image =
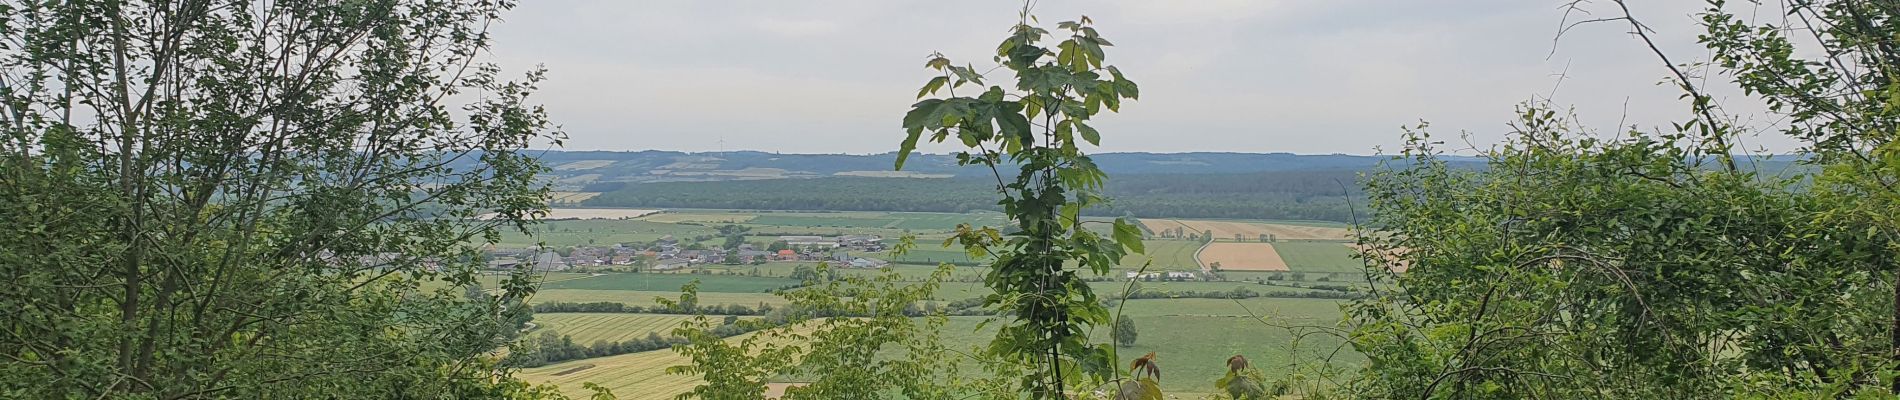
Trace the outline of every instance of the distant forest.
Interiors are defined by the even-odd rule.
[[[581,203],[585,206],[606,207],[665,207],[861,211],[962,212],[978,210],[997,210],[994,179],[963,178],[941,179],[832,177],[808,179],[783,179],[709,182],[595,183],[585,189],[604,193]],[[1202,218],[1294,219],[1350,222],[1353,215],[1347,199],[1360,200],[1356,171],[1344,169],[1226,174],[1134,174],[1110,176],[1105,194],[1113,200],[1109,206],[1090,209],[1087,216],[1116,216]]]

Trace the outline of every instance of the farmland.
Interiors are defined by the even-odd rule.
[[[1170,372],[1162,387],[1172,393],[1190,394],[1210,392],[1228,357],[1242,353],[1269,374],[1284,374],[1293,363],[1312,366],[1321,353],[1330,353],[1341,343],[1311,335],[1295,348],[1296,333],[1285,326],[1331,326],[1339,320],[1338,300],[1263,297],[1234,300],[1174,296],[1245,289],[1257,293],[1302,294],[1318,290],[1306,287],[1321,283],[1357,281],[1339,274],[1359,271],[1344,240],[1342,225],[1308,222],[1142,219],[1147,229],[1205,228],[1217,231],[1201,261],[1222,262],[1224,281],[1145,281],[1133,286],[1118,277],[1147,265],[1149,272],[1201,270],[1196,258],[1204,241],[1154,237],[1145,240],[1146,254],[1129,254],[1112,270],[1113,279],[1088,283],[1099,297],[1114,298],[1132,287],[1152,297],[1118,302],[1110,309],[1135,319],[1141,337],[1133,347],[1118,350],[1124,355],[1158,352]],[[892,245],[902,235],[915,235],[917,245],[901,257],[886,251],[853,251],[849,255],[894,261],[883,270],[897,273],[903,281],[917,282],[937,271],[937,262],[959,263],[935,295],[937,304],[989,295],[992,290],[980,282],[987,270],[960,248],[945,248],[942,241],[958,223],[995,226],[1003,224],[996,213],[824,212],[684,209],[663,211],[629,219],[560,220],[537,226],[532,235],[508,235],[503,240],[514,244],[544,242],[557,247],[649,242],[669,235],[684,245],[721,246],[720,226],[737,225],[748,229],[742,239],[759,247],[777,240],[779,235],[881,235]],[[547,274],[541,289],[529,302],[612,302],[651,307],[655,297],[679,298],[678,287],[697,279],[700,305],[786,306],[789,302],[769,292],[802,284],[788,277],[801,266],[815,266],[817,261],[773,261],[746,265],[703,264],[672,273]],[[668,349],[572,361],[521,371],[530,382],[556,385],[571,395],[585,394],[579,385],[589,381],[611,388],[622,398],[666,398],[699,382],[692,376],[664,375],[663,368],[689,362]],[[537,313],[534,321],[543,328],[571,336],[577,343],[624,340],[657,332],[663,335],[690,315]],[[953,317],[943,333],[947,346],[968,351],[989,342],[996,326],[975,330],[984,317]],[[883,271],[833,267],[836,275],[868,277]],[[1363,362],[1363,358],[1347,349],[1333,363]],[[1091,332],[1092,341],[1108,341],[1106,331]],[[1262,232],[1277,239],[1270,243],[1254,242]],[[1228,241],[1238,231],[1246,242]],[[1327,239],[1295,241],[1294,236]]]
[[[1153,232],[1178,229],[1190,234],[1202,234],[1211,232],[1214,239],[1221,240],[1237,239],[1251,241],[1266,237],[1274,241],[1289,240],[1332,240],[1343,241],[1351,239],[1351,233],[1345,225],[1320,223],[1307,221],[1289,222],[1222,220],[1191,220],[1142,218],[1141,222],[1145,228]]]
[[[550,202],[559,205],[566,205],[577,204],[600,194],[596,192],[575,192],[557,191],[555,192],[550,192]]]
[[[576,343],[585,345],[600,341],[617,342],[648,337],[649,332],[666,336],[682,322],[692,319],[690,315],[674,315],[614,313],[550,313],[535,316],[536,331],[551,330],[570,337]]]
[[[1269,243],[1250,243],[1214,242],[1207,245],[1200,255],[1201,262],[1211,267],[1218,263],[1222,270],[1258,271],[1289,271],[1288,265],[1275,250],[1275,244]]]
[[[1345,244],[1334,242],[1316,242],[1290,241],[1273,243],[1274,247],[1287,266],[1294,271],[1313,272],[1346,272],[1355,273],[1362,272],[1363,266],[1362,261],[1352,258],[1354,250]]]

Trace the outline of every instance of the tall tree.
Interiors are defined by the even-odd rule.
[[[519,393],[521,385],[493,378],[486,353],[514,334],[502,305],[530,290],[520,275],[492,295],[469,299],[458,286],[475,285],[479,242],[494,242],[503,227],[520,228],[545,207],[546,193],[532,177],[543,168],[519,150],[541,141],[559,141],[542,110],[526,101],[541,73],[511,83],[481,58],[491,39],[485,29],[513,2],[374,0],[341,2],[167,1],[9,2],[0,6],[0,216],[0,310],[0,353],[0,398],[278,398],[311,396],[350,398],[472,398]],[[428,279],[452,283],[438,290],[418,289]]]
[[[1112,44],[1098,34],[1088,17],[1056,24],[1068,36],[1051,48],[1043,47],[1051,32],[1034,25],[1026,5],[1010,36],[999,45],[994,58],[1017,79],[1013,90],[992,84],[973,97],[956,95],[956,88],[986,85],[984,74],[968,66],[957,66],[940,54],[933,54],[925,65],[941,75],[930,79],[916,95],[924,99],[944,90],[948,97],[925,99],[914,104],[901,123],[907,134],[896,157],[899,170],[920,141],[961,143],[967,149],[955,155],[960,164],[985,166],[992,172],[1003,210],[1012,225],[1007,236],[995,228],[961,225],[949,243],[960,242],[974,254],[994,256],[985,280],[995,294],[985,298],[985,303],[1009,315],[988,350],[1006,360],[1032,366],[1020,384],[1036,399],[1066,398],[1072,386],[1119,380],[1112,345],[1088,343],[1085,331],[1110,323],[1110,315],[1083,279],[1082,273],[1105,274],[1129,251],[1142,252],[1140,228],[1118,217],[1113,223],[1110,239],[1082,226],[1081,210],[1105,202],[1098,193],[1106,176],[1080,148],[1084,145],[1098,145],[1102,137],[1088,121],[1103,111],[1118,111],[1123,99],[1136,99],[1139,88],[1114,66],[1104,66],[1104,48]],[[1013,166],[1018,169],[1006,179],[1000,169]]]

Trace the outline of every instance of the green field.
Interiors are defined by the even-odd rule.
[[[540,331],[551,330],[570,337],[576,344],[589,345],[597,341],[619,342],[634,339],[646,338],[649,333],[656,333],[662,336],[670,336],[672,330],[693,317],[688,315],[640,314],[623,313],[544,313],[534,315],[533,322],[536,326],[536,335]]]
[[[1363,272],[1363,264],[1358,260],[1353,258],[1354,250],[1339,242],[1296,241],[1274,242],[1272,245],[1291,270],[1303,272],[1343,272],[1358,273]]]
[[[1121,269],[1131,271],[1141,268],[1143,264],[1153,260],[1152,264],[1148,266],[1148,271],[1196,271],[1200,268],[1194,257],[1195,252],[1200,248],[1201,243],[1197,241],[1150,239],[1144,241],[1145,254],[1129,254],[1121,262]]]
[[[1338,300],[1290,298],[1215,299],[1210,298],[1130,299],[1110,308],[1135,320],[1140,337],[1135,347],[1119,350],[1124,360],[1149,352],[1157,353],[1168,376],[1161,382],[1167,391],[1189,399],[1211,391],[1229,356],[1242,353],[1270,375],[1288,374],[1293,364],[1311,366],[1339,347],[1339,339],[1313,334],[1299,340],[1286,326],[1331,327],[1339,320]],[[935,270],[935,262],[971,262],[961,249],[940,246],[946,231],[963,221],[997,226],[996,214],[692,210],[671,212],[636,220],[556,221],[533,239],[560,245],[650,240],[669,234],[681,240],[715,233],[713,226],[729,221],[753,228],[746,241],[764,246],[780,235],[874,234],[893,239],[906,234],[917,235],[917,246],[902,258],[880,251],[853,255],[905,262],[887,267],[907,280],[921,280]],[[549,274],[533,302],[612,302],[649,306],[655,297],[677,298],[680,285],[700,279],[700,305],[782,306],[788,302],[768,291],[800,283],[787,278],[798,266],[813,266],[817,262],[771,262],[762,265],[702,266],[713,274],[653,273],[622,273],[598,275]],[[670,349],[574,361],[521,371],[530,382],[555,384],[570,394],[583,394],[581,382],[595,382],[614,389],[624,399],[666,398],[697,383],[693,377],[662,374],[663,368],[688,362]],[[1279,253],[1304,279],[1294,282],[1291,272],[1279,273],[1285,280],[1266,284],[1240,281],[1274,276],[1264,272],[1227,272],[1228,282],[1140,282],[1140,290],[1175,292],[1231,291],[1240,286],[1256,292],[1300,292],[1314,290],[1284,286],[1280,282],[1314,285],[1322,278],[1351,285],[1360,270],[1349,249],[1337,242],[1278,242]],[[688,316],[628,314],[549,313],[536,316],[537,324],[572,337],[577,343],[645,337],[646,333],[670,329]],[[1089,283],[1098,296],[1112,297],[1128,287],[1120,275],[1152,260],[1149,271],[1199,270],[1193,254],[1202,246],[1198,241],[1147,239],[1147,253],[1125,257],[1107,281]],[[942,284],[936,297],[944,302],[979,297],[992,292],[980,282],[987,267],[955,267],[951,280]],[[987,343],[996,328],[974,329],[984,317],[953,317],[945,332],[946,344],[965,351]],[[839,275],[867,277],[878,275],[882,270],[833,268]],[[1346,348],[1332,363],[1357,363],[1365,360]],[[1100,329],[1090,339],[1101,343],[1111,339]],[[1299,225],[1336,226],[1340,225],[1292,221]]]
[[[700,282],[699,292],[710,292],[763,293],[776,289],[799,285],[800,281],[784,278],[699,274],[661,273],[608,273],[590,277],[544,283],[541,289],[627,290],[652,291],[676,291],[688,283],[696,280]]]
[[[572,220],[550,221],[532,227],[529,234],[506,230],[497,246],[508,248],[528,248],[542,242],[555,247],[589,245],[605,246],[617,243],[632,243],[649,242],[670,235],[682,241],[701,235],[717,235],[717,229],[710,226],[691,225],[633,220],[596,219],[592,220]]]

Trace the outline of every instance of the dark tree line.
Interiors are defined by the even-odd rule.
[[[996,181],[971,178],[935,179],[842,177],[836,178],[759,180],[745,181],[637,183],[613,182],[592,184],[585,190],[605,192],[583,203],[589,206],[614,207],[690,207],[752,209],[884,211],[925,212],[963,212],[999,209],[994,199]],[[1348,170],[1321,171],[1294,171],[1236,174],[1169,174],[1116,176],[1104,189],[1113,202],[1084,211],[1090,216],[1293,219],[1348,222],[1352,219],[1347,199],[1361,196],[1356,186],[1357,172]]]

